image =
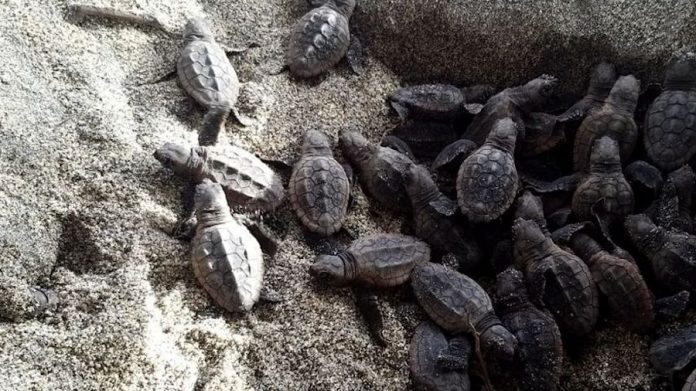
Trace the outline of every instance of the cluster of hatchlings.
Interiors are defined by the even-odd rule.
[[[287,186],[291,207],[308,232],[330,238],[341,230],[349,208],[354,169],[362,190],[382,207],[407,214],[412,224],[409,235],[388,233],[359,238],[333,254],[320,255],[308,271],[319,281],[331,284],[360,286],[358,303],[376,340],[383,345],[382,320],[372,289],[410,283],[418,301],[430,319],[417,326],[410,347],[409,364],[416,387],[432,390],[468,390],[470,360],[485,387],[490,387],[488,369],[508,365],[519,389],[552,390],[558,387],[563,353],[562,337],[584,337],[593,331],[602,310],[624,328],[640,334],[652,329],[657,319],[679,317],[696,287],[696,242],[691,206],[696,177],[688,164],[696,152],[696,55],[681,51],[669,61],[660,95],[640,108],[640,82],[630,74],[618,77],[612,64],[600,63],[592,74],[586,96],[561,113],[544,113],[558,80],[545,74],[524,85],[497,91],[487,86],[460,87],[438,84],[401,87],[387,98],[403,122],[377,146],[355,131],[343,130],[338,140],[349,167],[335,161],[328,136],[316,130],[308,130]],[[154,153],[157,160],[194,184],[195,232],[192,241],[192,260],[196,277],[215,302],[229,311],[248,311],[263,295],[263,253],[274,254],[274,242],[240,212],[270,212],[281,204],[285,190],[281,179],[265,162],[240,147],[215,145],[239,93],[239,83],[225,53],[202,21],[191,21],[185,29],[186,43],[176,69],[184,89],[207,109],[197,148],[168,143]],[[286,60],[292,73],[303,78],[319,75],[346,57],[358,71],[360,44],[349,35],[348,20],[355,6],[355,0],[322,0],[296,24]],[[656,341],[649,352],[654,368],[684,390],[696,390],[696,327]],[[471,277],[492,270],[497,274],[493,298]],[[572,166],[563,151],[572,144]]]

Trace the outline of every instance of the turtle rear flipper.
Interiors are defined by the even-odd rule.
[[[353,34],[351,34],[349,47],[346,53],[346,59],[352,71],[357,75],[361,75],[365,72],[365,67],[364,54],[362,44],[358,38]]]
[[[377,344],[383,347],[387,346],[388,344],[383,334],[383,317],[379,305],[378,299],[375,294],[365,287],[356,285],[353,289],[356,299],[356,303],[367,324],[370,333]]]
[[[219,135],[224,129],[226,121],[230,111],[229,107],[212,107],[205,115],[203,119],[203,127],[199,134],[198,140],[199,146],[209,146],[217,144]]]

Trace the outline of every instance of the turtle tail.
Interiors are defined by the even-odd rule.
[[[203,122],[203,128],[199,134],[198,141],[200,146],[205,146],[216,145],[220,132],[224,129],[226,121],[229,115],[230,109],[229,107],[211,107],[204,117]]]

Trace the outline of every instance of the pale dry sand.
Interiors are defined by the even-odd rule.
[[[193,144],[204,113],[173,80],[154,82],[173,70],[181,40],[152,29],[90,20],[75,24],[65,20],[67,2],[45,0],[0,0],[0,263],[0,305],[27,303],[22,290],[33,283],[54,288],[63,300],[56,314],[36,320],[0,323],[0,390],[94,389],[219,390],[402,390],[409,386],[406,358],[410,334],[423,316],[406,288],[385,293],[383,303],[390,346],[383,350],[371,342],[349,291],[320,288],[311,282],[306,271],[314,256],[286,203],[265,220],[282,240],[280,253],[267,263],[266,283],[285,298],[281,304],[257,306],[249,315],[232,316],[213,304],[195,280],[189,263],[188,243],[172,239],[169,234],[182,210],[180,193],[185,184],[155,162],[151,152],[166,141]],[[590,65],[603,56],[651,81],[670,51],[695,40],[694,2],[609,1],[594,7],[585,2],[535,1],[533,5],[512,1],[363,1],[353,21],[369,53],[367,72],[358,78],[343,63],[326,76],[310,82],[295,81],[286,74],[268,75],[282,63],[283,48],[293,22],[307,10],[303,0],[227,0],[207,3],[152,1],[94,3],[157,13],[171,30],[180,29],[188,17],[207,16],[219,41],[232,46],[254,42],[261,46],[230,58],[245,86],[239,108],[257,119],[254,125],[243,129],[230,120],[226,138],[267,158],[295,158],[303,129],[314,126],[335,137],[341,128],[354,125],[376,142],[394,123],[383,98],[403,81],[451,80],[458,83],[491,82],[501,86],[518,83],[543,72],[558,74],[566,91],[581,91]],[[651,389],[654,382],[644,355],[651,337],[634,337],[612,326],[593,335],[588,353],[568,366],[564,389]],[[360,192],[345,226],[356,233],[400,230],[401,221],[371,208]]]

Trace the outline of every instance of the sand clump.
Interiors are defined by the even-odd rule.
[[[57,312],[41,319],[0,323],[0,390],[93,389],[219,390],[223,389],[402,390],[410,384],[406,356],[411,334],[423,315],[406,287],[382,294],[389,348],[379,348],[370,339],[349,290],[318,288],[306,272],[314,257],[287,202],[265,220],[282,241],[278,256],[267,262],[265,283],[284,297],[282,304],[260,305],[247,315],[232,315],[217,307],[195,280],[190,263],[189,244],[169,235],[183,211],[180,193],[186,183],[160,167],[151,153],[167,141],[193,146],[205,112],[171,79],[158,81],[173,70],[182,41],[150,28],[88,20],[77,23],[66,20],[67,2],[41,0],[7,0],[1,8],[0,101],[0,299],[21,307],[29,298],[7,297],[32,284],[54,288],[63,300]],[[643,1],[612,2],[590,9],[557,1],[507,2],[498,12],[496,2],[440,1],[362,2],[352,20],[369,54],[366,73],[356,77],[343,62],[327,75],[308,82],[270,73],[281,63],[291,26],[306,10],[305,0],[227,0],[207,4],[156,0],[151,2],[101,1],[93,3],[158,14],[170,30],[181,30],[188,17],[207,16],[218,41],[234,47],[254,42],[258,47],[230,58],[244,85],[238,107],[256,121],[244,129],[231,119],[224,138],[269,159],[296,158],[304,129],[324,130],[336,143],[339,130],[353,125],[374,142],[395,125],[384,98],[404,81],[484,82],[510,86],[543,72],[558,73],[567,92],[581,93],[591,65],[601,55],[624,70],[635,70],[646,83],[657,81],[668,52],[695,39],[694,3],[683,1],[656,3],[647,14]],[[656,384],[647,364],[648,338],[629,336],[614,326],[602,324],[581,360],[571,361],[564,374],[565,389],[650,389]],[[344,226],[359,234],[400,231],[400,218],[375,208],[359,190]],[[519,14],[529,25],[500,23]],[[553,57],[556,42],[564,49]]]

